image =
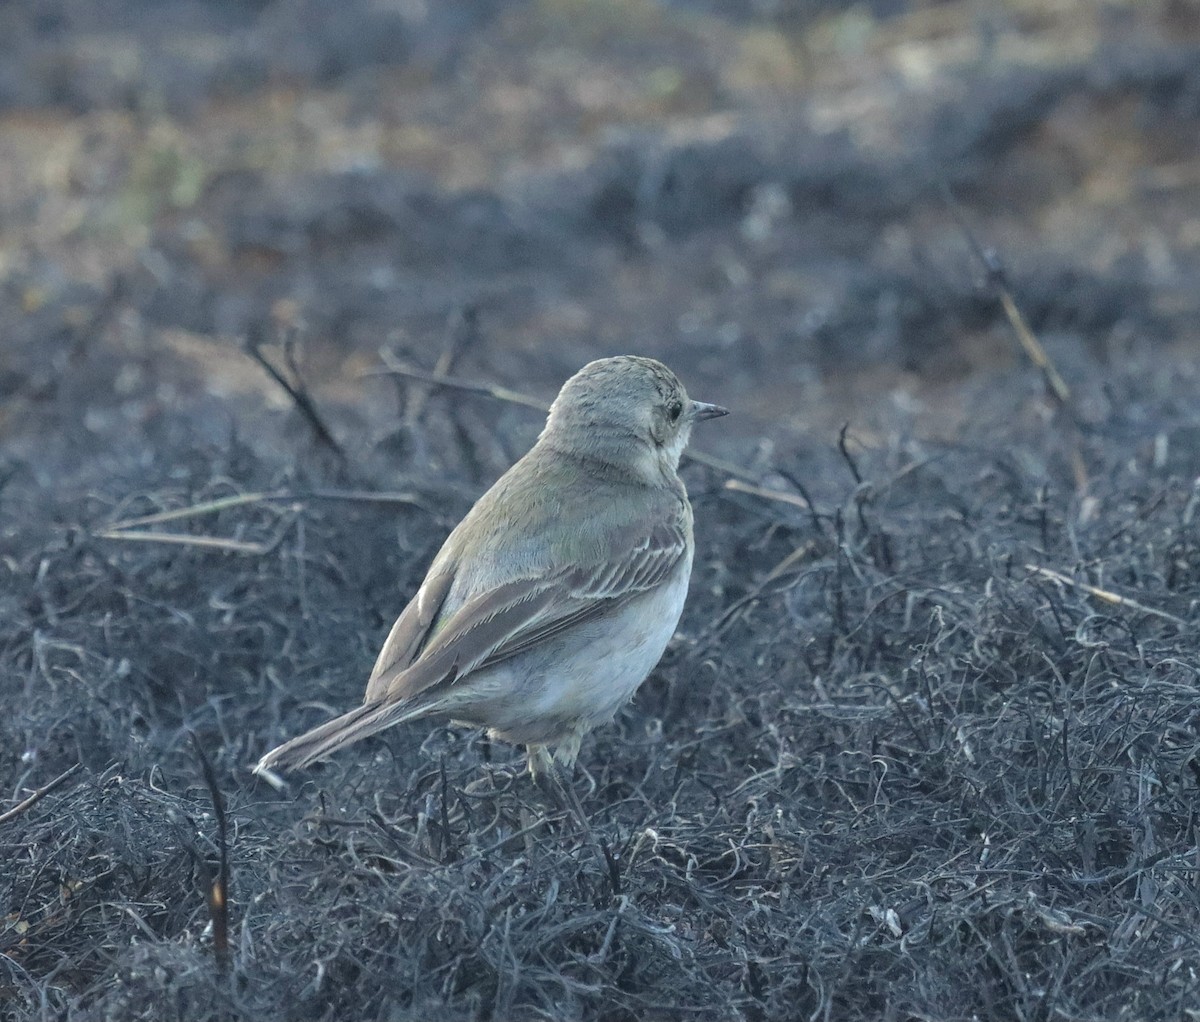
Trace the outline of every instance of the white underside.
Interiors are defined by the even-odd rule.
[[[553,745],[611,720],[657,664],[678,625],[687,594],[692,559],[687,557],[664,585],[629,602],[615,613],[582,624],[555,637],[540,648],[462,680],[456,707],[443,706],[455,717],[469,723],[487,723],[490,734],[517,744]]]

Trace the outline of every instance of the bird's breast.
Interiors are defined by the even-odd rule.
[[[536,654],[520,667],[525,669],[525,711],[529,717],[563,728],[578,720],[590,728],[606,722],[627,702],[657,664],[677,628],[687,595],[691,564],[690,550],[673,572],[661,585],[632,599],[615,610],[567,631],[542,654]]]

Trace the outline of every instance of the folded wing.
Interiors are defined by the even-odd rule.
[[[684,557],[687,545],[685,507],[681,504],[673,521],[655,523],[649,519],[624,526],[606,545],[611,554],[596,564],[550,570],[539,576],[513,580],[472,597],[434,629],[437,611],[449,590],[450,582],[428,581],[393,629],[384,651],[394,644],[398,655],[391,665],[373,675],[368,687],[367,701],[405,701],[439,687],[453,685],[473,672],[521,654],[567,629],[610,612],[666,581]],[[421,611],[422,592],[426,597],[426,610]]]

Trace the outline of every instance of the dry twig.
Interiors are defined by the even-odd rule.
[[[1104,589],[1085,583],[1077,581],[1060,572],[1030,564],[1025,564],[1026,570],[1066,586],[1077,589],[1108,603],[1121,606],[1166,620],[1180,626],[1186,626],[1187,622],[1182,618]]]
[[[433,369],[434,376],[446,376],[452,373],[459,359],[478,337],[478,308],[472,304],[455,311],[448,321],[442,349]],[[404,416],[405,424],[411,428],[418,424],[436,385],[428,382],[414,380],[415,386],[411,387]]]
[[[76,763],[44,786],[37,789],[15,806],[0,815],[0,824],[3,824],[25,812],[64,783],[82,767],[82,763]]]
[[[203,859],[198,859],[198,864],[205,875],[206,898],[213,929],[213,946],[219,967],[227,968],[229,955],[228,927],[229,919],[229,873],[227,815],[225,802],[209,758],[195,733],[189,731],[191,742],[200,762],[206,785],[209,790],[213,806],[217,828],[218,870],[215,877],[208,875],[210,871]]]
[[[1090,484],[1082,449],[1082,439],[1070,389],[1022,314],[1008,285],[1005,267],[995,249],[983,247],[968,224],[961,208],[946,182],[942,179],[940,183],[944,200],[950,212],[963,234],[972,252],[984,269],[987,283],[996,292],[1006,317],[1022,349],[1041,373],[1046,387],[1066,422],[1070,443],[1069,454],[1077,493],[1085,494]]]
[[[198,536],[186,533],[150,532],[139,527],[207,515],[245,505],[284,502],[295,504],[307,500],[331,500],[367,503],[397,503],[423,507],[425,503],[414,493],[394,491],[320,490],[298,493],[281,490],[234,495],[177,509],[119,521],[93,534],[96,538],[137,542],[152,542],[200,547],[254,555],[267,554],[277,547],[294,518],[290,516],[271,539],[264,541],[247,541],[221,537]]]
[[[811,504],[804,497],[751,484],[739,479],[730,479],[725,482],[724,488],[730,491],[744,493],[764,499],[785,504],[808,511],[813,511]]]
[[[342,461],[347,456],[319,412],[295,361],[294,352],[290,339],[284,345],[285,362],[293,379],[278,368],[264,355],[257,339],[248,338],[243,347],[247,354],[273,379],[284,389],[303,416],[310,424],[319,441],[335,453]]]

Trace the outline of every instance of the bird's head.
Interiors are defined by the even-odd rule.
[[[669,474],[675,472],[696,421],[728,414],[726,408],[691,400],[681,382],[670,369],[656,359],[627,355],[591,361],[566,381],[552,405],[542,439],[560,447],[597,455],[602,453],[605,460],[627,460],[631,469],[640,474]]]

